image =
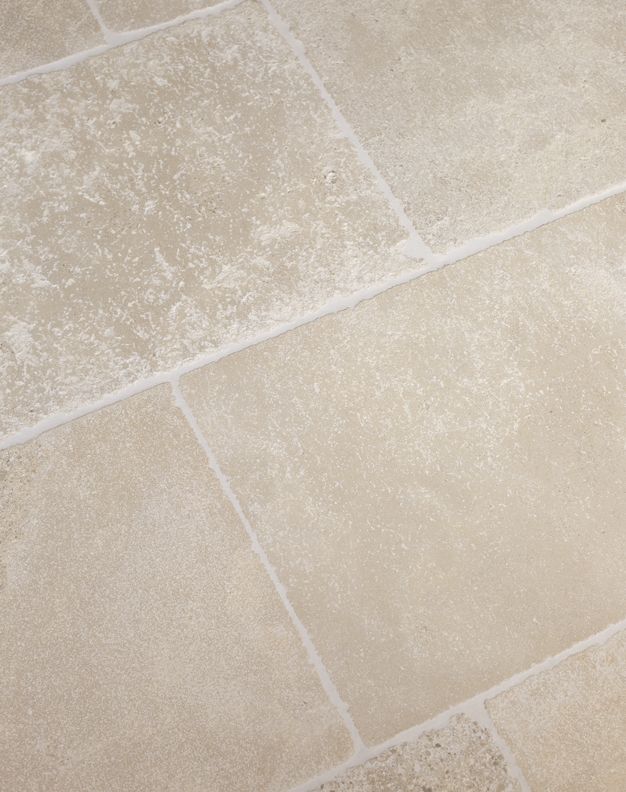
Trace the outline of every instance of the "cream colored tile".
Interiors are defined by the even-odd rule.
[[[0,7],[0,37],[3,43],[0,49],[0,77],[48,63],[103,43],[103,37],[99,27],[84,0],[2,0]]]
[[[446,728],[425,733],[415,743],[404,743],[388,750],[364,764],[352,769],[334,781],[323,784],[317,792],[462,792],[519,792],[519,784],[508,775],[504,760],[487,733],[474,722],[462,715],[453,719]]]
[[[623,376],[626,332],[626,198],[614,199],[393,290],[360,305],[224,359],[184,378],[182,388],[235,490],[366,740],[374,744],[439,712],[622,618],[626,608],[626,536],[623,529],[626,422]]]
[[[173,19],[177,17],[202,8],[215,5],[221,0],[97,0],[99,9],[105,23],[110,30],[121,31],[148,26]]]
[[[328,111],[306,75],[256,5],[250,3],[216,17],[170,29],[58,73],[29,79],[0,91],[0,202],[12,210],[0,216],[0,378],[2,382],[0,435],[33,423],[40,417],[93,400],[143,376],[171,368],[223,344],[247,338],[314,309],[338,293],[347,293],[407,267],[407,260],[388,252],[404,236],[347,142],[339,137]]]
[[[626,787],[626,633],[622,633],[603,646],[585,651],[566,660],[550,671],[534,676],[488,703],[488,708],[499,730],[513,749],[533,790],[544,792],[572,792],[579,789],[588,792],[622,792]]]
[[[5,576],[0,589],[0,668],[0,789],[24,792],[82,792],[99,789],[115,792],[282,790],[344,759],[351,751],[350,739],[323,691],[283,607],[235,515],[220,490],[195,439],[165,386],[48,433],[33,443],[1,454],[0,486]]]
[[[623,179],[626,172],[626,103],[625,82],[626,5],[608,0],[558,0],[554,2],[470,0],[434,2],[430,0],[344,0],[272,0],[293,29],[325,83],[427,242],[437,249],[508,226],[544,208],[562,206]]]

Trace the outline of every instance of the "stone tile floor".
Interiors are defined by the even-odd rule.
[[[609,2],[365,0],[49,0],[7,0],[0,13],[0,326],[0,790],[8,792],[331,792],[626,792],[626,6]]]

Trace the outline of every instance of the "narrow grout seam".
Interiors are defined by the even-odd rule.
[[[180,409],[206,456],[210,467],[218,480],[224,493],[237,515],[250,540],[253,549],[269,577],[306,651],[309,661],[318,675],[321,684],[330,701],[336,709],[351,737],[354,750],[358,753],[365,748],[362,740],[346,704],[341,698],[308,632],[288,598],[286,590],[263,548],[257,535],[246,516],[237,497],[232,488],[228,479],[222,470],[213,451],[209,445],[189,405],[182,394],[179,379],[175,378],[171,382],[175,405]]]
[[[502,752],[512,777],[516,778],[522,787],[522,792],[531,792],[530,787],[509,746],[498,733],[486,709],[486,703],[491,699],[542,673],[553,669],[569,658],[579,654],[586,650],[604,645],[613,637],[626,631],[626,618],[556,654],[518,673],[465,701],[453,706],[420,724],[402,731],[386,741],[375,746],[367,747],[342,764],[338,765],[298,786],[292,788],[289,792],[314,792],[321,785],[334,780],[347,771],[377,757],[385,751],[396,746],[417,741],[422,735],[445,727],[455,715],[465,715],[474,720],[489,732],[496,744]]]
[[[204,19],[231,10],[246,1],[244,0],[224,0],[212,6],[205,7],[157,24],[123,32],[110,31],[102,19],[96,4],[96,0],[85,0],[101,29],[106,43],[66,56],[55,61],[40,65],[0,78],[0,87],[21,82],[28,77],[42,75],[67,69],[77,64],[106,53],[125,44],[140,40],[153,33],[169,29],[191,21]]]
[[[421,259],[430,263],[435,262],[432,251],[421,238],[406,213],[403,204],[394,194],[391,188],[356,135],[355,131],[344,116],[309,59],[302,44],[297,40],[287,24],[278,13],[269,0],[260,0],[268,15],[270,21],[289,46],[316,87],[323,101],[327,105],[340,132],[351,144],[360,162],[369,172],[378,188],[396,217],[400,225],[408,235],[408,240],[404,247],[404,253],[408,258]]]
[[[434,264],[423,264],[400,275],[373,284],[348,295],[334,297],[315,310],[303,314],[293,320],[262,331],[241,341],[227,343],[208,353],[203,354],[175,368],[156,373],[125,386],[98,399],[67,411],[61,411],[45,417],[30,427],[25,427],[0,439],[0,451],[31,441],[48,431],[165,383],[236,353],[265,342],[323,318],[356,307],[362,302],[372,299],[393,288],[410,283],[423,276],[465,259],[590,207],[602,201],[626,192],[626,181],[581,199],[559,210],[545,210],[528,219],[499,232],[476,238],[444,254],[436,256]]]
[[[106,42],[108,39],[110,32],[103,19],[98,4],[98,0],[84,0],[88,8],[98,25]]]

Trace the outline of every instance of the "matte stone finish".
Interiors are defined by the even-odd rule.
[[[386,751],[369,761],[348,771],[334,781],[322,784],[318,792],[521,792],[518,782],[508,776],[504,760],[486,731],[464,716],[458,716],[451,720],[449,725],[442,729],[425,733],[415,742],[401,744]]]
[[[623,618],[626,608],[626,489],[617,483],[626,481],[624,371],[626,360],[626,198],[613,199],[388,292],[372,300],[229,357],[183,378],[182,388],[239,499],[367,742],[378,743]]]
[[[177,17],[202,8],[216,5],[221,0],[96,0],[100,12],[104,22],[109,29],[116,31],[125,31],[148,26],[173,19]]]
[[[352,741],[322,689],[287,614],[229,503],[224,497],[191,430],[173,402],[167,385],[47,433],[36,441],[0,454],[0,558],[4,570],[0,588],[0,789],[18,792],[172,792],[283,790],[348,757]]]
[[[320,96],[260,7],[248,3],[231,11],[150,36],[65,70],[0,89],[0,204],[11,209],[0,217],[0,438],[55,412],[64,412],[158,371],[166,371],[223,345],[247,339],[314,310],[338,294],[346,294],[415,265],[392,250],[405,236],[347,141],[341,138]]]
[[[516,223],[542,209],[561,207],[622,180],[626,173],[626,59],[626,3],[609,0],[524,0],[459,0],[453,3],[445,0],[271,0],[301,41],[319,74],[425,240],[438,251]]]
[[[513,749],[532,789],[544,792],[571,792],[578,789],[587,792],[623,792],[626,788],[626,631],[601,646],[590,649],[566,659],[553,669],[533,677],[489,702],[488,709],[499,731]]]
[[[97,23],[84,0],[3,0],[0,4],[0,77],[2,77],[58,60],[72,54],[104,43],[103,36]],[[2,114],[8,111],[2,106]]]

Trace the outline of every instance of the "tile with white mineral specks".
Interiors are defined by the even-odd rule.
[[[405,236],[348,142],[339,136],[329,110],[261,7],[249,2],[232,10],[158,33],[62,71],[31,78],[0,90],[0,203],[11,210],[0,215],[0,417],[0,437],[30,425],[51,414],[67,411],[157,372],[166,371],[223,345],[251,337],[314,310],[338,294],[349,293],[407,268],[411,263],[393,251]]]
[[[25,70],[37,67],[104,43],[104,39],[99,26],[84,0],[2,0],[0,7],[0,78]],[[3,113],[10,112],[3,106]]]
[[[523,2],[483,0],[341,0],[274,0],[274,5],[291,27],[329,90],[425,240],[436,250],[444,250],[469,239],[511,226],[545,208],[562,207],[623,180],[626,174],[626,60],[626,3],[609,0],[527,0]]]
[[[130,792],[248,792],[252,789],[281,792],[348,757],[352,740],[320,684],[291,621],[235,513],[210,470],[203,452],[165,385],[52,431],[27,445],[0,452],[0,669],[0,790],[19,792]]]
[[[603,645],[591,648],[564,660],[555,667],[532,677],[488,702],[488,709],[500,733],[511,747],[532,789],[550,792],[571,792],[578,789],[587,792],[623,792],[626,788],[626,632],[622,632]]]
[[[222,467],[314,641],[367,744],[380,743],[623,618],[626,611],[626,489],[626,407],[623,372],[626,361],[626,196],[608,201],[387,292],[374,299],[231,356],[183,377],[182,388]]]

